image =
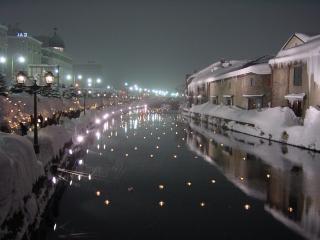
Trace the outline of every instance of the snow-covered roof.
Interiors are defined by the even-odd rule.
[[[206,68],[190,76],[188,80],[191,80],[190,86],[211,82],[219,80],[233,77],[250,73],[259,74],[271,74],[271,69],[264,57],[254,60],[239,60],[221,61],[214,63]]]
[[[308,58],[314,56],[320,55],[320,35],[309,36],[305,34],[300,33],[296,33],[292,36],[296,36],[303,41],[303,43],[299,45],[286,49],[282,48],[278,53],[275,58],[271,59],[268,63],[272,65],[284,63],[292,63],[296,61],[306,60]]]

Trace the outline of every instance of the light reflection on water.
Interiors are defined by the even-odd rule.
[[[190,149],[221,171],[227,178],[231,182],[249,196],[263,201],[265,211],[272,215],[276,219],[303,236],[310,239],[320,239],[320,154],[285,145],[279,144],[233,132],[222,132],[207,124],[199,125],[194,122],[190,122],[187,137],[187,143]]]
[[[320,169],[319,155],[298,149],[235,133],[223,132],[190,122],[186,124],[181,122],[181,118],[176,115],[156,113],[134,113],[110,120],[112,124],[105,122],[99,136],[94,136],[91,145],[83,158],[83,164],[74,171],[86,173],[80,181],[76,178],[72,179],[72,186],[68,187],[61,201],[57,203],[60,209],[60,215],[54,220],[56,231],[50,231],[46,239],[57,239],[61,238],[76,239],[78,233],[86,239],[141,239],[145,238],[156,239],[190,238],[195,239],[213,238],[222,239],[300,239],[299,235],[294,234],[291,230],[311,239],[319,239],[320,180],[318,173]]]

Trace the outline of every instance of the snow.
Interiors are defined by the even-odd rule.
[[[101,110],[87,110],[85,115],[82,113],[79,119],[74,119],[62,118],[63,125],[54,125],[39,129],[39,134],[40,154],[35,155],[32,142],[34,134],[30,132],[27,136],[21,136],[13,134],[0,133],[0,227],[6,218],[10,218],[16,212],[21,210],[25,217],[24,225],[17,234],[18,240],[27,228],[28,224],[32,224],[40,215],[44,210],[47,202],[55,189],[51,189],[48,196],[36,197],[32,191],[33,186],[41,176],[48,178],[51,176],[49,170],[53,160],[57,157],[63,162],[66,158],[68,151],[62,152],[62,157],[60,154],[61,150],[65,149],[66,143],[72,142],[73,144],[69,150],[76,148],[79,143],[76,139],[79,134],[90,134],[93,129],[100,124],[94,124],[96,118],[107,120],[104,116],[111,115],[111,111],[115,115],[121,112],[127,112],[127,109],[144,108],[146,104],[151,104],[159,100],[150,99],[127,105],[115,106]],[[0,237],[4,232],[0,232]]]
[[[248,63],[248,60],[233,60],[226,62],[220,61],[213,64],[193,75],[189,77],[194,79],[192,81],[189,86],[192,87],[195,85],[209,82],[214,81],[217,77],[232,71],[240,69],[244,64]]]
[[[298,46],[287,49],[283,49],[279,51],[275,58],[269,60],[269,65],[281,67],[282,65],[286,66],[297,62],[301,62],[307,64],[307,69],[308,73],[309,81],[313,78],[317,85],[320,85],[320,35],[316,35],[316,36],[305,38],[306,42]]]
[[[294,94],[289,94],[284,96],[285,99],[289,100],[289,101],[292,105],[293,101],[298,100],[303,100],[306,95],[305,93],[292,93]]]
[[[232,130],[241,132],[259,137],[287,143],[293,145],[320,151],[320,109],[313,107],[309,107],[306,112],[306,116],[302,127],[300,124],[298,119],[290,108],[286,107],[264,108],[260,110],[244,110],[234,106],[216,105],[208,102],[200,105],[194,105],[189,109],[184,109],[191,117],[195,114],[199,114],[202,116],[209,116],[222,119],[225,127]],[[283,135],[286,131],[288,138],[284,140]],[[209,117],[208,121],[213,122],[218,121]]]
[[[22,203],[22,198],[31,192],[33,184],[38,178],[45,173],[41,164],[38,160],[34,152],[31,142],[26,138],[10,134],[0,133],[0,187],[0,223],[2,223],[4,219],[11,209],[17,209]]]
[[[258,65],[254,65],[247,67],[234,71],[229,72],[219,76],[215,78],[215,80],[219,80],[229,78],[238,76],[250,73],[256,74],[263,75],[271,74],[271,69],[269,65],[270,64],[256,64]]]
[[[252,65],[246,67],[246,64],[250,62],[247,60],[231,60],[226,66],[225,63],[218,62],[213,64],[199,72],[191,76],[193,79],[189,86],[192,87],[195,85],[206,83],[238,76],[251,73],[256,74],[264,75],[271,74],[271,70],[270,65],[266,63]]]
[[[295,33],[294,35],[301,39],[301,40],[305,42],[309,41],[311,37],[309,35],[302,33]]]
[[[259,95],[242,95],[243,97],[252,98],[258,97],[262,97],[265,95],[261,94],[257,94]]]

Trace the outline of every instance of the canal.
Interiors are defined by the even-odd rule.
[[[74,171],[89,177],[80,177],[74,174],[70,175],[71,181],[65,181],[66,189],[50,209],[46,219],[40,231],[47,234],[40,239],[304,239],[320,239],[320,159],[318,154],[240,134],[222,131],[209,126],[187,120],[174,113],[149,112],[139,111],[110,119],[95,133]]]

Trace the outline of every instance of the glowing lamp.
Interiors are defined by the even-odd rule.
[[[27,77],[25,73],[21,71],[17,74],[16,78],[17,82],[17,83],[23,85],[21,84],[25,84]]]
[[[44,76],[45,82],[48,84],[46,85],[51,85],[52,84],[54,80],[54,76],[52,72],[48,71],[50,72],[47,72]]]

